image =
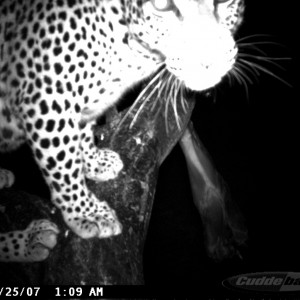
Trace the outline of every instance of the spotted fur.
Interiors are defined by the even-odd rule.
[[[243,0],[168,0],[165,8],[160,10],[159,1],[123,0],[116,1],[106,0],[5,0],[0,2],[0,151],[11,151],[26,141],[30,146],[51,191],[52,202],[60,209],[65,221],[72,230],[82,238],[114,236],[121,233],[122,227],[113,209],[102,199],[98,200],[86,187],[85,177],[99,181],[104,181],[116,178],[124,166],[118,154],[108,149],[98,149],[93,145],[92,123],[110,107],[114,105],[126,90],[153,73],[163,64],[188,88],[199,91],[212,87],[233,67],[237,51],[233,36],[242,19]],[[58,232],[52,223],[32,223],[20,236],[15,238],[19,251],[11,251],[11,234],[0,233],[0,260],[21,260],[28,261],[44,259],[49,252],[39,251],[28,255],[28,250],[32,245],[24,247],[24,237],[37,228],[39,233],[52,231],[55,236]],[[47,249],[47,242],[42,242]],[[51,234],[51,241],[55,240]]]

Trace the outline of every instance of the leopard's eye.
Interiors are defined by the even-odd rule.
[[[159,11],[169,11],[174,9],[174,4],[172,0],[151,0],[151,2],[155,9]]]

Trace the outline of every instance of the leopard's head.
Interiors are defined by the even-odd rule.
[[[215,85],[231,70],[236,60],[238,50],[234,38],[234,34],[242,21],[244,8],[243,0],[146,0],[142,1],[136,1],[132,7],[131,16],[130,32],[149,53],[157,53],[166,64],[166,68],[178,78],[187,88],[198,91],[202,91]]]

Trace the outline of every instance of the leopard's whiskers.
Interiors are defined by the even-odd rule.
[[[246,95],[246,97],[249,101],[249,91],[247,81],[251,81],[249,82],[252,83],[251,79],[239,68],[236,66],[234,66],[232,70],[232,73],[234,76],[238,81],[245,89]]]
[[[263,34],[254,34],[256,35],[251,35],[238,39],[236,42],[239,49],[239,52],[237,56],[237,60],[233,68],[229,73],[229,78],[234,77],[239,83],[245,87],[248,96],[248,88],[246,87],[247,83],[253,84],[252,77],[259,82],[259,77],[261,73],[267,74],[278,80],[288,86],[291,87],[289,83],[277,74],[276,73],[276,69],[278,70],[285,71],[285,67],[278,62],[286,61],[291,59],[290,57],[282,56],[283,57],[275,56],[269,56],[265,49],[261,49],[265,46],[271,46],[286,47],[279,43],[272,41],[261,40],[255,41],[255,39],[266,39],[272,37],[271,35]]]
[[[178,106],[179,100],[181,105],[184,112],[187,112],[186,103],[186,101],[184,97],[183,92],[184,87],[182,82],[174,75],[170,73],[169,74],[168,82],[167,86],[164,91],[164,98],[166,102],[165,105],[164,118],[165,122],[165,126],[167,134],[168,134],[169,130],[169,121],[168,123],[169,108],[170,104],[173,109],[174,116],[178,129],[181,130],[181,123],[182,125],[181,119],[178,112]]]
[[[147,85],[142,92],[138,97],[135,102],[133,106],[135,107],[138,102],[139,104],[139,101],[143,101],[143,102],[136,113],[135,114],[133,119],[129,127],[129,129],[131,129],[136,121],[139,115],[142,111],[148,101],[153,101],[153,98],[155,98],[155,100],[153,104],[155,106],[158,101],[159,101],[159,97],[155,96],[157,97],[152,97],[155,93],[159,92],[163,89],[166,84],[165,85],[163,77],[164,78],[166,73],[166,69],[164,67]],[[150,90],[151,90],[149,94],[147,94],[145,99],[143,99],[145,94],[149,91]],[[153,107],[152,105],[151,109],[151,111]]]
[[[274,35],[268,34],[251,34],[253,35],[248,35],[244,37],[242,37],[236,40],[236,43],[241,44],[241,42],[250,40],[251,44],[257,44],[261,42],[261,41],[257,40],[260,38],[263,39],[262,43],[269,43],[276,44],[282,46],[283,46],[282,44],[272,41],[266,41],[267,38],[274,38]],[[252,39],[256,39],[256,41],[251,41]]]
[[[260,64],[256,62],[255,62],[245,59],[240,58],[239,61],[240,64],[246,65],[251,67],[257,70],[267,74],[275,78],[289,87],[293,87],[288,82],[279,76],[277,75],[272,71],[268,69]]]
[[[169,104],[171,100],[170,93],[170,87],[169,89],[170,83],[171,78],[172,80],[173,75],[170,73],[168,73],[167,87],[165,88],[164,93],[163,100],[164,98],[166,102],[165,105],[164,117],[165,123],[166,132],[168,133],[169,124],[168,123]]]
[[[146,100],[149,100],[150,98],[151,97],[147,96],[147,92],[154,93],[157,89],[155,84],[154,88],[153,90],[153,86],[156,82],[162,75],[165,71],[164,68],[157,73],[145,87],[132,105],[128,110],[122,119],[119,123],[115,131],[116,133],[119,129],[134,110],[138,104],[142,101],[144,101],[142,105],[141,103],[142,109],[141,106],[135,114],[133,119],[130,124],[129,128],[131,129],[135,122],[139,114],[146,103],[148,101],[145,101],[144,100],[144,96],[146,95]]]
[[[176,80],[177,79],[173,78],[172,85],[170,91],[171,99],[171,103],[173,108],[175,120],[178,127],[180,130],[180,126],[179,122],[180,122],[177,109],[177,98],[176,87],[176,83],[175,85]]]
[[[159,76],[158,82],[156,86],[158,91],[158,93],[156,97],[154,100],[153,104],[151,108],[151,112],[155,108],[157,104],[161,99],[161,95],[166,88],[166,86],[168,82],[166,79],[167,78],[169,73],[168,72],[165,68],[163,73],[162,71],[160,78]]]
[[[183,94],[183,91],[184,87],[182,83],[181,84],[180,80],[177,79],[178,85],[178,91],[180,94],[179,96],[182,108],[183,108],[185,114],[187,111],[187,106],[186,108],[187,103],[185,98]]]

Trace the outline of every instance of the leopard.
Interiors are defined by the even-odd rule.
[[[126,91],[157,72],[162,67],[177,78],[186,89],[197,92],[206,91],[215,86],[234,69],[238,54],[238,47],[234,37],[243,19],[244,0],[13,0],[0,1],[0,152],[13,151],[24,143],[28,144],[50,190],[51,201],[60,212],[66,224],[75,234],[84,239],[113,237],[122,233],[122,225],[115,210],[103,199],[98,199],[87,187],[86,178],[100,183],[118,178],[124,171],[124,164],[121,155],[110,149],[99,149],[94,143],[93,128],[98,118],[119,102]],[[34,262],[46,259],[57,242],[58,228],[53,222],[42,219],[31,222],[25,230],[0,232],[0,261]],[[14,176],[9,170],[0,169],[0,188],[8,188],[14,183]]]

